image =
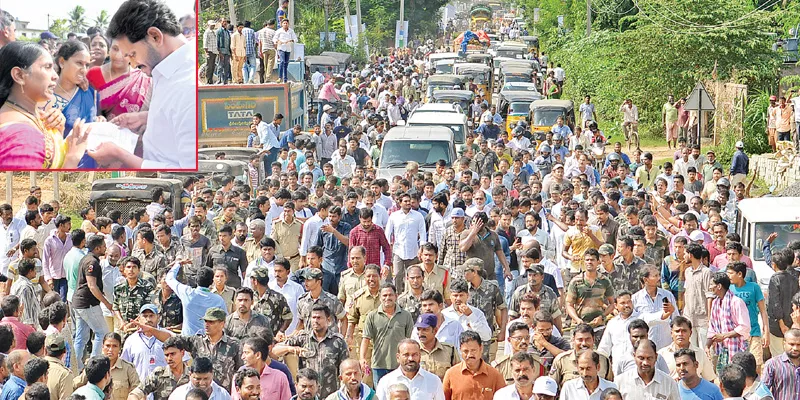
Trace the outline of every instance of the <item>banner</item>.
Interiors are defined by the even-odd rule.
[[[408,40],[408,28],[409,24],[408,21],[404,21],[402,28],[399,20],[397,20],[396,23],[395,48],[403,48],[407,46]]]

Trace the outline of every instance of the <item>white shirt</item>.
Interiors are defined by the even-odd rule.
[[[352,156],[345,154],[345,156],[341,157],[337,150],[333,155],[331,159],[331,163],[333,166],[333,174],[340,178],[347,178],[352,176],[354,172],[357,165],[355,160]]]
[[[382,193],[381,192],[380,198],[376,198],[376,203],[381,205],[382,206],[387,210],[391,209],[394,205],[394,201],[388,196]]]
[[[293,333],[296,328],[298,320],[298,314],[297,305],[299,298],[305,291],[301,285],[293,281],[289,280],[281,287],[276,280],[271,278],[268,284],[268,287],[282,294],[286,299],[293,316],[292,321],[285,333],[288,335]]]
[[[187,169],[196,167],[197,158],[196,81],[195,67],[196,63],[196,43],[192,39],[161,61],[152,71],[153,85],[152,99],[147,119],[147,128],[142,137],[143,145],[143,156],[142,169],[163,169],[167,167]]]
[[[208,400],[231,400],[230,394],[223,388],[214,382],[212,382],[212,392]],[[188,393],[192,388],[191,383],[187,383],[174,389],[174,390],[167,400],[185,400]]]
[[[675,317],[680,315],[678,309],[675,299],[671,292],[661,288],[657,288],[656,298],[654,300],[647,294],[646,289],[642,289],[632,296],[634,312],[639,314],[641,319],[645,320],[650,328],[648,337],[654,342],[659,350],[671,344],[672,340],[670,330],[670,323]],[[662,319],[663,309],[663,299],[667,298],[675,310],[668,319]]]
[[[372,208],[373,214],[373,223],[379,226],[384,230],[388,222],[389,216],[386,208],[379,204],[375,203]],[[359,204],[357,208],[366,208],[365,204]]]
[[[378,384],[375,392],[378,400],[389,400],[389,389],[393,384],[401,383],[408,387],[409,391],[409,400],[445,400],[442,382],[439,377],[421,368],[412,379],[408,379],[402,372],[401,368],[397,368],[384,376]]]
[[[430,222],[429,241],[436,244],[437,248],[441,246],[441,242],[445,231],[446,230],[444,217],[436,211],[431,208],[430,215]]]
[[[109,302],[114,303],[114,287],[125,280],[119,268],[109,264],[107,259],[105,259],[100,262],[102,270],[103,289],[104,295]],[[113,311],[107,309],[105,305],[101,302],[100,306],[104,316],[109,317],[113,316]]]
[[[452,345],[456,350],[460,349],[460,343],[459,338],[464,329],[460,323],[456,320],[454,320],[444,315],[441,315],[444,319],[435,336],[439,342]],[[411,339],[415,340],[419,342],[418,330],[415,326],[412,331]]]
[[[390,125],[395,126],[402,117],[401,118],[400,107],[396,104],[392,104],[390,103],[387,108],[387,114],[389,119]]]
[[[388,241],[393,244],[393,254],[404,260],[409,260],[413,259],[417,256],[420,246],[427,241],[426,227],[424,218],[421,213],[410,209],[408,213],[398,210],[390,215],[385,230],[385,234]]]
[[[13,217],[11,223],[7,226],[0,220],[0,272],[4,275],[8,275],[8,266],[19,257],[19,250],[10,257],[7,256],[8,251],[16,246],[20,243],[22,232],[25,228],[27,226],[24,221]]]
[[[303,230],[299,252],[300,256],[306,256],[310,247],[316,245],[321,226],[326,222],[317,214],[304,222]]]
[[[144,382],[154,369],[161,366],[166,367],[167,365],[162,346],[164,344],[153,336],[149,338],[140,332],[129,335],[125,341],[121,355],[122,359],[131,363],[135,366],[140,381]]]
[[[565,71],[564,69],[560,67],[557,67],[553,69],[554,75],[557,81],[563,81],[565,78]]]
[[[477,332],[483,341],[491,341],[492,331],[483,312],[478,308],[468,305],[472,312],[469,316],[457,313],[453,305],[451,305],[442,311],[442,315],[459,322],[464,330],[471,330]]]
[[[620,111],[623,115],[623,122],[627,122],[632,123],[638,122],[638,109],[635,105],[631,105],[630,109],[624,104],[620,106]]]
[[[338,144],[338,140],[336,135],[331,131],[329,135],[324,132],[321,133],[319,137],[321,138],[322,147],[318,149],[321,158],[332,158],[337,149]],[[325,123],[323,118],[323,127]]]
[[[251,282],[250,282],[254,270],[260,268],[267,268],[268,272],[269,281],[270,283],[275,280],[274,265],[275,258],[271,261],[267,262],[262,256],[258,256],[257,258],[250,262],[245,271],[244,279],[241,280],[242,286],[247,287],[252,289]]]
[[[289,52],[293,52],[293,46],[298,40],[297,36],[293,29],[289,28],[287,31],[282,28],[277,30],[273,38],[274,42],[276,45],[277,50],[282,51]],[[286,42],[291,40],[295,43],[286,43],[278,44],[279,41]]]
[[[637,370],[633,369],[615,378],[614,382],[625,399],[650,400],[680,400],[680,396],[677,384],[670,376],[663,372],[656,370],[653,378],[649,384],[645,385],[643,381],[639,376]]]
[[[324,83],[325,79],[324,75],[317,70],[312,74],[311,79],[314,89],[319,89],[320,86]]]
[[[627,319],[622,319],[620,315],[613,317],[607,324],[597,349],[597,351],[609,357],[612,361],[612,369],[616,372],[618,365],[625,355],[633,351],[632,346],[627,328],[631,321],[639,317],[637,313],[633,312]]]
[[[583,379],[572,379],[565,382],[562,386],[559,398],[561,400],[600,400],[603,391],[609,388],[617,389],[617,385],[612,382],[599,377],[598,376],[599,382],[598,386],[593,393],[589,393],[584,383]]]

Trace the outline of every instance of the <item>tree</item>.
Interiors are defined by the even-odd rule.
[[[76,5],[73,9],[69,11],[68,15],[69,19],[69,27],[70,31],[77,33],[83,32],[87,25],[85,18],[85,10],[81,5]]]
[[[52,33],[59,38],[66,38],[66,34],[69,32],[68,25],[68,21],[65,19],[55,19],[51,24],[48,30]]]
[[[101,31],[105,32],[105,31],[108,27],[110,21],[110,17],[108,12],[105,10],[101,10],[98,16],[95,18],[94,23],[95,27],[99,28]]]

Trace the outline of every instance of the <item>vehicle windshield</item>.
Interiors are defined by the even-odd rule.
[[[503,90],[508,91],[531,91],[539,93],[537,88],[536,88],[535,84],[528,82],[508,82],[503,86]]]
[[[521,59],[523,55],[523,51],[511,50],[498,50],[497,53],[496,57],[500,57],[517,58]]]
[[[534,109],[534,125],[541,126],[551,126],[555,124],[558,117],[563,115],[563,111],[559,109]]]
[[[468,76],[473,79],[473,83],[477,85],[481,85],[486,84],[486,77],[482,74],[472,74]]]
[[[433,101],[436,103],[442,103],[455,104],[460,105],[462,110],[467,109],[468,109],[469,105],[470,104],[466,101],[462,101],[458,99],[450,98],[443,99],[439,98],[438,98]]]
[[[509,83],[520,82],[531,83],[530,77],[522,74],[516,74],[512,75],[504,75],[504,83]]]
[[[444,126],[452,130],[454,134],[454,143],[465,143],[465,133],[462,125],[446,125],[434,123],[410,123],[409,126],[420,127],[433,127]]]
[[[763,246],[763,242],[771,233],[775,232],[779,235],[772,244],[770,248],[777,249],[785,248],[792,241],[800,240],[800,223],[794,222],[772,222],[770,223],[755,223],[755,229],[756,247],[750,250],[754,256],[752,260],[760,261],[764,261],[764,255],[762,250]]]
[[[435,166],[436,162],[441,159],[445,161],[446,165],[451,165],[449,149],[450,143],[445,141],[429,141],[394,140],[384,142],[381,153],[381,158],[380,167],[389,168],[406,164],[410,161],[415,161],[419,163],[421,167],[430,167]]]
[[[436,73],[438,73],[449,74],[453,72],[453,62],[450,60],[446,61],[437,63],[435,67],[436,69]]]
[[[530,102],[514,102],[509,105],[509,109],[508,113],[511,114],[517,114],[524,115],[528,113],[529,111],[530,106]]]

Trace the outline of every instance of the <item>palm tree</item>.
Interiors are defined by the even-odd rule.
[[[101,10],[101,11],[94,21],[94,25],[98,28],[103,32],[106,30],[109,24],[110,17],[108,12],[105,10]]]
[[[85,18],[85,10],[81,5],[76,5],[73,9],[69,11],[68,15],[69,19],[69,27],[71,31],[78,33],[83,32],[87,25]]]

